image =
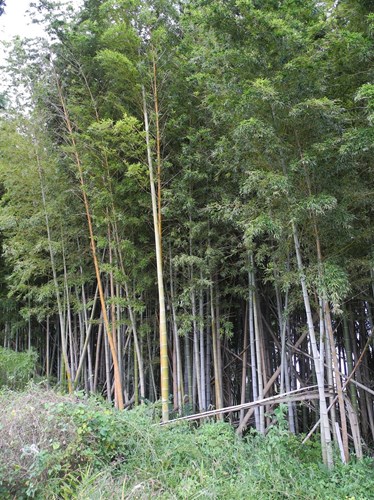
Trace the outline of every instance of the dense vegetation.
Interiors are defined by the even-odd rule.
[[[4,347],[18,352],[33,349],[38,357],[38,374],[72,395],[77,389],[89,394],[100,393],[118,409],[145,404],[132,415],[144,415],[160,399],[162,421],[175,416],[236,406],[217,415],[217,419],[228,418],[241,435],[251,426],[262,436],[270,427],[277,398],[287,403],[288,431],[296,435],[319,429],[323,462],[331,469],[336,461],[334,442],[344,463],[369,453],[374,443],[373,379],[374,351],[372,342],[374,290],[373,120],[374,104],[373,65],[374,6],[370,0],[317,1],[313,0],[85,0],[77,13],[63,2],[40,0],[32,5],[32,20],[43,25],[49,39],[16,39],[9,53],[7,68],[9,83],[0,120],[0,311],[0,340]],[[262,466],[253,455],[252,445],[260,454],[280,438],[280,453],[297,463],[304,458],[308,477],[313,477],[308,451],[292,452],[299,438],[272,433],[267,441],[257,436],[250,444],[237,442],[230,429],[221,422],[214,431],[209,424],[196,431],[184,426],[175,431],[176,450],[185,437],[186,453],[196,446],[197,457],[188,459],[200,472],[187,481],[193,495],[209,475],[226,474],[224,451],[206,473],[208,448],[200,452],[197,440],[226,436],[235,457],[227,492],[213,494],[235,497],[247,474],[251,485]],[[141,472],[122,488],[137,486],[171,492],[167,477],[159,486]],[[165,430],[154,430],[146,421],[141,431],[161,456]],[[329,473],[319,468],[320,477],[309,486],[323,489]],[[355,479],[367,465],[343,469]],[[335,486],[350,497],[350,479]],[[124,426],[128,414],[112,413]],[[264,404],[249,408],[246,403],[268,399]],[[171,477],[179,473],[177,453]],[[113,458],[102,450],[105,464],[111,463]],[[251,457],[253,467],[240,464]],[[282,459],[275,459],[280,475]]]
[[[14,390],[17,389],[23,389],[27,384],[35,372],[35,366],[37,359],[37,354],[32,350],[25,352],[18,352],[0,347],[0,387],[6,387]]]
[[[0,396],[0,423],[3,429],[0,435],[0,445],[4,451],[0,456],[0,494],[2,499],[32,496],[36,498],[91,499],[129,498],[134,499],[158,498],[189,499],[195,498],[244,499],[279,499],[283,498],[332,500],[339,499],[373,499],[374,484],[371,461],[366,459],[344,466],[340,463],[330,472],[318,462],[321,451],[318,441],[302,446],[298,438],[289,434],[281,409],[277,412],[278,420],[265,438],[255,433],[240,440],[229,423],[206,422],[200,427],[186,423],[164,427],[158,425],[161,409],[158,405],[143,405],[134,410],[119,412],[97,399],[64,396],[30,386],[27,392],[3,392]]]

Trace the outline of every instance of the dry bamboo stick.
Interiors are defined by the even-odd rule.
[[[318,399],[318,392],[316,389],[316,385],[290,391],[287,393],[282,394],[243,404],[212,410],[205,412],[177,418],[166,422],[162,422],[161,425],[183,421],[197,420],[218,415],[240,410],[253,408],[257,406],[264,406],[273,403],[285,403],[293,401],[312,399]],[[331,398],[331,393],[327,393],[326,396]]]

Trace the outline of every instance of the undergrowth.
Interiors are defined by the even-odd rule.
[[[374,498],[374,469],[372,460],[351,461],[346,467],[338,462],[331,472],[320,463],[320,448],[317,440],[302,446],[300,439],[289,434],[284,425],[281,412],[278,412],[278,424],[271,429],[265,438],[252,432],[243,440],[238,438],[230,425],[222,422],[206,422],[199,426],[187,423],[159,426],[159,408],[155,405],[143,405],[131,411],[117,412],[100,399],[64,396],[31,386],[26,393],[7,391],[0,393],[0,499],[18,498],[95,499],[146,499],[150,498],[181,499],[209,498],[214,499],[339,499],[354,500]]]
[[[10,349],[0,347],[0,387],[6,387],[18,390],[24,388],[30,379],[34,371],[37,360],[37,354],[35,351],[31,350],[24,352],[16,352]]]

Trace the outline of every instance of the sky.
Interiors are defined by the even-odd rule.
[[[6,5],[4,14],[0,18],[0,38],[7,41],[11,40],[13,36],[19,35],[30,36],[36,36],[40,35],[40,28],[36,25],[32,25],[26,13],[30,0],[6,0]]]
[[[26,12],[29,6],[30,0],[6,0],[6,5],[4,14],[0,18],[0,39],[8,41],[17,35],[30,37],[42,35],[41,29],[38,25],[32,24]],[[83,0],[73,0],[73,4],[77,5],[77,6],[81,4]]]
[[[4,12],[2,16],[0,16],[0,66],[6,65],[6,50],[2,42],[10,42],[15,35],[28,37],[43,36],[43,29],[38,24],[32,24],[28,14],[26,12],[28,9],[31,0],[6,0],[6,4]],[[0,94],[6,86],[6,77],[4,74],[0,80]],[[70,0],[74,5],[78,6],[82,4],[84,0]],[[35,4],[38,0],[33,0]]]

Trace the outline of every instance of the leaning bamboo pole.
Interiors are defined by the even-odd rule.
[[[259,400],[238,405],[215,409],[200,413],[181,417],[165,422],[161,422],[162,425],[186,421],[193,421],[225,414],[244,409],[249,409],[254,408],[257,406],[265,406],[271,404],[277,404],[286,403],[293,401],[313,400],[319,398],[318,385],[313,385],[291,391],[287,393],[280,394]],[[325,390],[325,396],[328,397],[332,395]]]
[[[342,387],[342,391],[344,391],[347,386],[350,382],[356,370],[362,361],[365,353],[368,347],[372,340],[371,337],[369,337],[357,362],[353,370],[347,378]],[[312,428],[302,442],[303,444],[307,442],[318,427],[320,423],[320,419],[319,419]],[[327,409],[327,411],[329,411],[337,401],[339,396],[335,396],[335,397]]]
[[[74,162],[77,168],[85,210],[89,232],[90,244],[97,282],[98,289],[102,312],[103,321],[113,360],[115,393],[116,399],[118,409],[123,409],[123,398],[121,378],[118,362],[117,354],[110,327],[107,311],[106,304],[97,255],[96,244],[93,230],[92,219],[89,202],[87,197],[82,165],[75,138],[72,124],[60,83],[56,74],[56,83],[61,106],[66,127],[68,132],[71,145],[72,145]]]

